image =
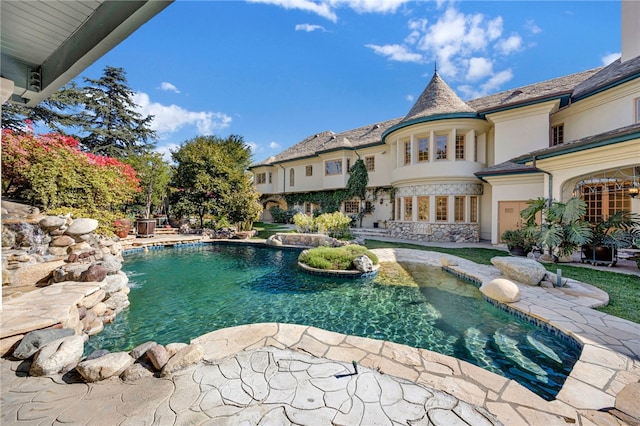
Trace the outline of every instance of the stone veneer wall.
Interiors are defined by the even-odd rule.
[[[479,224],[457,224],[443,223],[403,222],[396,221],[387,224],[388,234],[392,237],[407,240],[429,242],[446,242],[473,243],[479,241]]]

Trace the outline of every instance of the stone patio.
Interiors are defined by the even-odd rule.
[[[205,352],[204,362],[165,378],[146,378],[133,383],[124,383],[118,379],[95,383],[67,383],[59,377],[45,378],[25,377],[26,364],[2,359],[0,365],[2,387],[0,420],[4,424],[52,424],[58,422],[77,424],[418,424],[547,424],[612,425],[624,423],[606,412],[616,404],[616,396],[626,385],[640,381],[640,325],[605,314],[590,308],[604,303],[602,293],[587,285],[550,289],[520,285],[521,300],[504,308],[532,317],[573,337],[584,346],[581,356],[555,400],[546,401],[514,381],[451,357],[394,343],[340,334],[305,326],[285,324],[254,324],[214,331],[194,340]],[[379,261],[442,265],[443,258],[453,272],[483,282],[499,277],[498,269],[440,253],[400,249],[377,249]],[[10,318],[11,305],[5,304],[1,319]],[[44,305],[37,314],[46,317]],[[357,363],[358,374],[354,370],[353,360]]]

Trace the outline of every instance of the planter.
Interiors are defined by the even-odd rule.
[[[118,219],[113,222],[114,232],[119,238],[123,238],[127,237],[130,231],[131,227],[131,221],[127,219]]]
[[[601,246],[598,245],[594,246],[582,246],[582,257],[581,259],[582,263],[603,264],[607,264],[610,266],[615,266],[617,262],[617,251],[615,247],[605,246]]]
[[[509,248],[510,255],[511,254],[515,256],[525,256],[528,254],[527,253],[523,247],[519,246],[516,246]]]
[[[155,235],[156,219],[138,219],[136,222],[137,232],[137,236],[144,238],[152,237]]]

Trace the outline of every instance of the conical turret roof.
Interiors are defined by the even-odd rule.
[[[446,114],[465,113],[475,113],[476,111],[459,98],[457,95],[435,71],[433,77],[409,112],[402,121],[404,122],[421,118]]]

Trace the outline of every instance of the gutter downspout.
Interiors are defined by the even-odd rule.
[[[286,195],[286,169],[281,165],[283,164],[278,164],[279,166],[283,171],[283,192],[282,190],[283,195]]]
[[[535,154],[532,158],[533,163],[532,165],[538,170],[548,175],[549,176],[548,191],[548,198],[547,202],[548,208],[550,208],[552,204],[553,198],[553,175],[549,172],[545,170],[538,168],[536,164],[537,160]]]

